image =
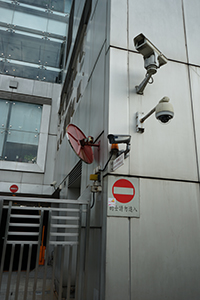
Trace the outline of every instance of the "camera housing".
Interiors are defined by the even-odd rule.
[[[150,79],[152,79],[152,75],[156,73],[158,68],[167,63],[167,58],[151,43],[149,39],[148,39],[141,33],[133,39],[133,40],[136,50],[142,54],[144,59],[144,66],[147,71],[147,73],[144,79],[140,84],[140,85],[136,86],[136,93],[142,95],[145,88]]]
[[[121,143],[130,144],[131,136],[129,135],[116,135],[110,134],[107,136],[109,140],[110,145],[111,144],[119,144]]]
[[[136,131],[139,133],[143,133],[145,129],[143,124],[145,120],[149,117],[154,113],[155,113],[155,116],[160,122],[165,124],[169,122],[174,116],[174,111],[173,107],[171,103],[169,103],[169,98],[165,96],[159,102],[150,112],[145,115],[144,115],[143,111],[142,113],[138,112],[136,114]]]
[[[148,71],[150,65],[154,64],[156,68],[156,69],[167,63],[167,59],[158,49],[155,45],[141,33],[142,34],[140,34],[134,38],[134,43],[136,50],[142,54],[144,58],[145,66],[145,67]],[[152,57],[151,59],[149,58]],[[153,54],[153,58],[152,56]]]
[[[127,158],[130,151],[130,145],[131,135],[119,135],[109,134],[107,137],[109,141],[110,144],[126,144],[126,149],[121,151],[118,151],[117,156],[118,156],[123,153],[124,153],[124,158]]]
[[[163,97],[160,101],[156,107],[155,111],[155,115],[156,119],[157,119],[162,123],[168,123],[174,116],[174,110],[172,105],[169,101],[169,98],[167,97]]]

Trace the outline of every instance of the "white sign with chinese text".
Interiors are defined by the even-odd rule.
[[[140,217],[139,196],[139,179],[137,178],[129,177],[125,177],[109,176],[108,181],[108,195],[107,214],[108,216],[129,217]]]

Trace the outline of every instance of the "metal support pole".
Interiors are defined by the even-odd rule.
[[[70,300],[70,296],[71,284],[71,279],[72,263],[72,245],[70,245],[69,248],[69,253],[68,268],[68,274],[67,289],[67,300]]]
[[[148,74],[147,72],[147,75],[144,80],[140,83],[140,85],[135,87],[136,89],[136,93],[142,95],[143,95],[143,92],[150,79],[152,75],[153,74]]]
[[[87,289],[88,271],[88,265],[89,247],[89,240],[90,222],[90,201],[87,205],[86,223],[86,225],[85,232],[86,230],[85,237],[85,255],[84,272],[84,288],[83,299],[86,300],[87,300]]]
[[[155,106],[152,110],[143,117],[140,119],[141,124],[142,123],[150,116],[155,112],[156,108]]]
[[[40,221],[39,234],[38,238],[37,253],[36,257],[35,274],[34,279],[33,292],[33,296],[32,300],[35,300],[35,296],[37,284],[37,280],[38,270],[39,262],[40,246],[42,236],[43,222],[43,218],[44,212],[42,209],[41,214]]]
[[[55,269],[57,257],[57,245],[54,246],[54,250],[53,265],[52,277],[51,292],[51,300],[53,300],[54,296],[53,298],[54,292],[54,285],[55,273]]]
[[[15,248],[15,244],[12,245],[11,255],[9,268],[9,272],[8,279],[7,283],[6,296],[5,300],[9,300],[9,295],[10,287],[12,272],[13,263]]]
[[[46,281],[47,271],[47,267],[49,252],[49,244],[50,234],[51,218],[52,211],[49,211],[48,220],[47,234],[46,243],[46,251],[45,266],[43,282],[42,297],[43,300],[45,297],[45,293]]]
[[[82,287],[81,283],[83,282],[81,281],[80,280],[80,263],[81,247],[81,233],[82,217],[82,204],[79,208],[79,228],[78,230],[79,234],[78,238],[77,253],[76,271],[76,275],[75,292],[75,300],[79,300],[79,291],[80,291]]]
[[[26,300],[27,298],[28,283],[29,279],[30,266],[31,260],[32,248],[32,244],[30,244],[29,247],[28,259],[27,266],[26,279],[25,283],[24,298],[23,300]]]
[[[61,300],[62,298],[62,289],[63,275],[64,259],[65,250],[65,246],[63,244],[61,250],[62,251],[61,258],[61,262],[60,275],[59,290],[59,296],[58,300]]]
[[[21,270],[22,262],[22,257],[24,248],[24,244],[21,244],[20,249],[20,254],[19,258],[18,271],[16,283],[15,298],[15,300],[18,300],[19,287],[20,281]]]
[[[2,278],[3,274],[3,270],[4,266],[5,258],[7,243],[8,234],[10,219],[11,209],[12,205],[12,201],[9,201],[9,206],[7,214],[7,221],[6,223],[5,234],[3,248],[1,260],[0,277],[0,289],[1,287]]]

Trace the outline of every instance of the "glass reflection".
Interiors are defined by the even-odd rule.
[[[0,159],[3,160],[23,162],[27,162],[36,163],[38,144],[39,140],[40,126],[42,111],[42,106],[34,104],[19,102],[9,101],[0,99],[0,107],[1,115],[3,115],[3,121],[5,121],[1,124],[0,143]]]
[[[0,0],[1,17],[0,18],[1,25],[0,30],[0,73],[27,78],[42,80],[53,82],[61,82],[61,78],[63,62],[62,63],[64,49],[66,40],[67,24],[68,18],[62,13],[69,13],[72,0],[23,0],[9,3]],[[48,9],[52,9],[51,13]]]
[[[55,11],[66,13],[69,13],[70,11],[71,4],[72,0],[20,0],[19,2],[27,4],[33,6],[44,8],[49,8]]]

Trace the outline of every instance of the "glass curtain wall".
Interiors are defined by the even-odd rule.
[[[72,0],[22,0],[18,1],[4,0],[0,0],[0,73],[3,74],[32,79],[60,83],[62,79],[63,59],[64,51],[66,40],[68,25],[69,14]]]
[[[36,163],[37,159],[38,142],[39,142],[40,127],[42,111],[42,106],[35,104],[21,102],[17,102],[0,99],[0,121],[1,119],[0,128],[0,159],[2,160],[24,162],[32,163]]]

